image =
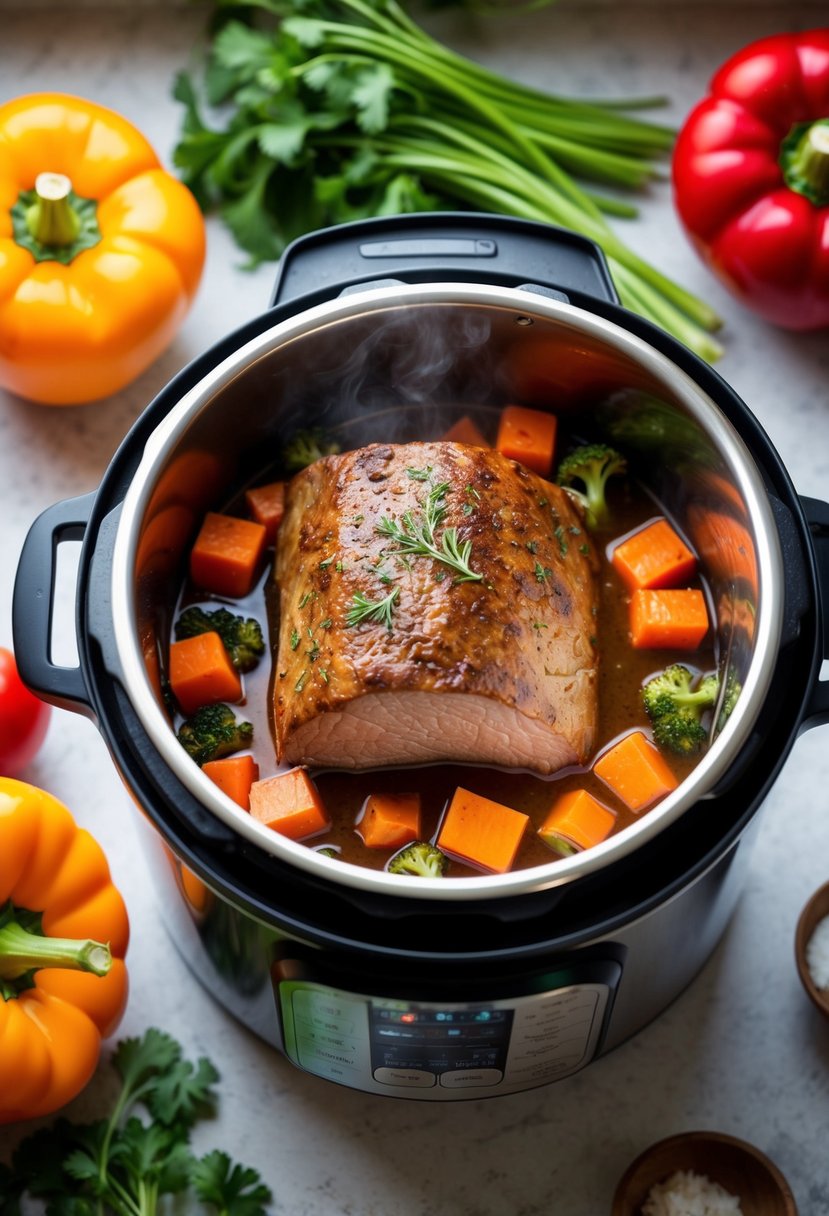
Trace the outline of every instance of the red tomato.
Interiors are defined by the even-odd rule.
[[[0,775],[14,777],[28,765],[37,753],[44,739],[51,714],[51,707],[33,694],[21,681],[13,655],[10,650],[0,647]]]

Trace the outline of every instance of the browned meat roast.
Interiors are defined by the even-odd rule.
[[[274,697],[277,750],[281,762],[355,769],[443,761],[487,763],[548,773],[587,759],[593,749],[597,714],[596,588],[594,558],[580,511],[565,492],[495,451],[449,442],[372,446],[319,460],[292,479],[278,542],[276,576],[279,585],[280,620]]]

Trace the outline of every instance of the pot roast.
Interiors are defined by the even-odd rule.
[[[597,721],[596,576],[592,544],[579,507],[566,492],[496,451],[450,442],[375,445],[318,460],[295,476],[288,488],[275,569],[279,592],[279,624],[274,696],[276,742],[279,762],[355,769],[449,761],[525,768],[544,774],[587,760],[593,749]]]

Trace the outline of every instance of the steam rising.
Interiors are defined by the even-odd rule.
[[[279,387],[285,432],[315,424],[337,433],[341,432],[348,447],[374,441],[399,442],[438,437],[467,407],[478,408],[492,401],[498,379],[491,340],[491,321],[484,308],[413,307],[365,316],[321,331],[313,336],[314,366],[304,366],[302,382],[282,374]]]

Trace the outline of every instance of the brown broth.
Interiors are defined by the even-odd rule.
[[[433,765],[357,772],[323,771],[312,774],[333,823],[329,832],[304,842],[311,848],[333,848],[341,859],[381,871],[396,850],[368,849],[354,826],[370,793],[415,792],[421,795],[423,840],[435,840],[444,811],[458,786],[529,815],[531,823],[524,835],[513,869],[553,863],[560,856],[544,843],[536,832],[559,795],[582,787],[616,814],[615,834],[638,819],[588,768],[568,768],[546,778],[524,771],[469,765]],[[715,656],[709,642],[694,652],[666,650],[636,650],[631,646],[628,628],[628,593],[610,562],[607,551],[616,540],[660,515],[659,508],[645,492],[633,485],[613,497],[613,531],[594,538],[600,543],[599,596],[599,717],[596,756],[616,738],[637,726],[648,732],[648,720],[642,705],[641,688],[647,678],[677,661],[700,673],[715,668]],[[254,752],[262,779],[279,773],[273,740],[273,712],[274,644],[278,635],[277,600],[271,574],[273,551],[252,593],[243,600],[226,601],[204,596],[185,582],[173,618],[188,604],[199,603],[208,608],[224,603],[231,611],[258,619],[267,629],[271,644],[258,667],[244,676],[245,699],[235,708],[254,725]],[[664,757],[680,782],[693,770],[697,758],[681,758],[664,752]],[[454,877],[482,872],[452,859],[447,875]],[[241,499],[228,508],[233,513],[245,513]],[[699,578],[694,585],[705,587]]]

